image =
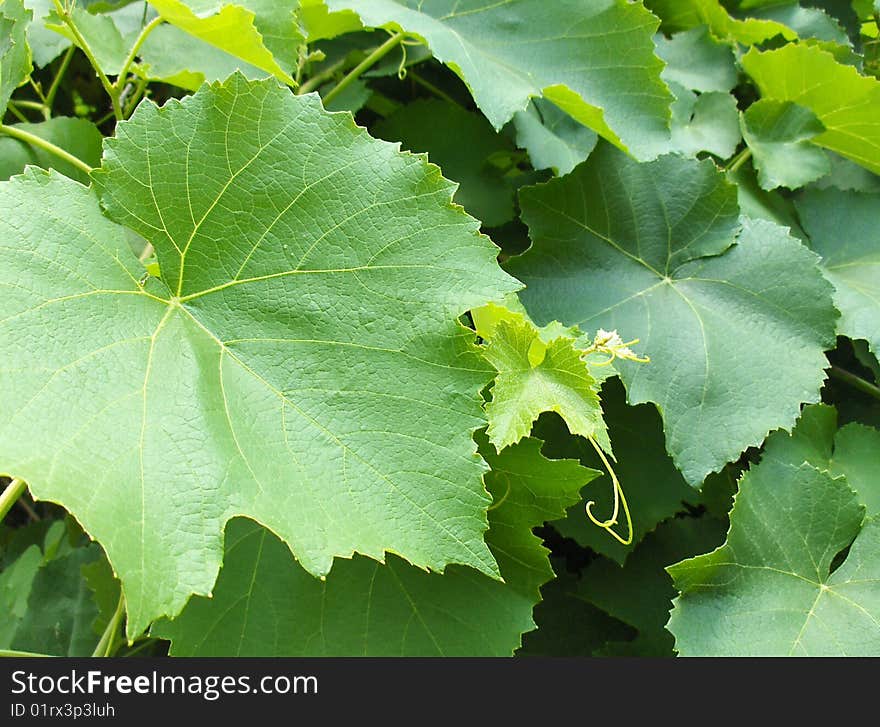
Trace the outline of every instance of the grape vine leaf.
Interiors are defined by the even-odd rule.
[[[833,476],[843,475],[851,488],[857,493],[860,503],[865,506],[868,518],[880,514],[880,430],[855,422],[851,422],[838,429],[838,418],[836,408],[826,405],[813,405],[805,407],[797,425],[790,434],[783,432],[774,432],[765,442],[764,457],[786,462],[807,462],[817,469],[827,471]]]
[[[40,123],[17,124],[13,126],[42,138],[64,149],[91,166],[99,166],[101,155],[102,135],[95,125],[88,120],[59,116]],[[0,180],[5,180],[14,175],[21,173],[28,164],[36,165],[48,169],[54,169],[71,178],[87,184],[89,180],[88,176],[79,168],[39,148],[10,137],[0,137]]]
[[[107,75],[117,75],[121,70],[127,56],[129,48],[134,39],[125,37],[121,31],[109,16],[93,14],[82,8],[74,6],[70,10],[71,17],[80,35],[88,45],[100,69]],[[46,27],[77,46],[81,44],[69,27],[56,13],[53,9],[46,21]]]
[[[234,520],[228,527],[226,557],[212,599],[194,598],[177,619],[156,624],[151,634],[172,640],[171,654],[187,656],[228,655],[339,655],[354,656],[455,655],[510,656],[520,645],[521,634],[534,628],[532,609],[540,599],[538,588],[554,576],[544,547],[530,529],[558,516],[576,499],[579,488],[598,473],[571,461],[553,461],[542,457],[539,440],[527,439],[496,455],[482,434],[479,447],[492,467],[485,480],[497,503],[489,513],[490,528],[485,539],[498,561],[504,584],[462,566],[449,566],[443,575],[427,573],[391,555],[383,565],[359,556],[336,560],[325,582],[313,578],[294,562],[288,549],[269,532],[246,520]]]
[[[148,0],[161,17],[191,35],[273,75],[285,83],[293,84],[290,72],[296,65],[299,47],[305,42],[295,17],[296,3],[273,0],[236,0],[228,4],[215,0]]]
[[[141,61],[133,69],[135,73],[148,80],[156,80],[194,91],[206,81],[210,82],[224,79],[237,70],[249,79],[256,80],[268,76],[267,72],[244,62],[216,47],[197,38],[170,24],[163,24],[150,33],[139,54]]]
[[[30,49],[27,43],[26,36],[32,13],[24,7],[21,0],[3,0],[0,4],[0,109],[5,110],[11,96],[15,89],[25,81],[30,73],[32,65]]]
[[[456,561],[497,576],[497,566],[483,539],[487,498],[481,479],[485,467],[469,434],[484,423],[479,393],[492,375],[472,345],[473,334],[458,323],[460,314],[520,287],[495,263],[496,248],[477,232],[478,223],[451,203],[452,186],[433,165],[368,136],[347,114],[327,114],[314,94],[295,97],[271,79],[251,83],[238,75],[160,108],[145,102],[106,145],[103,166],[92,179],[108,215],[152,242],[163,278],[148,277],[128,247],[124,229],[102,215],[94,192],[55,174],[33,170],[0,185],[0,282],[7,291],[0,301],[0,343],[13,351],[0,370],[0,463],[27,481],[34,496],[62,503],[103,546],[125,589],[129,636],[137,635],[156,617],[177,613],[191,593],[209,594],[221,560],[223,523],[235,515],[251,516],[282,537],[308,572],[327,573],[334,557],[358,552],[380,559],[387,550],[432,570]]]
[[[711,551],[724,542],[725,530],[723,523],[708,517],[682,517],[668,520],[662,523],[642,541],[623,565],[604,558],[597,558],[584,568],[578,581],[572,585],[571,596],[592,604],[611,616],[633,627],[638,633],[635,638],[615,645],[615,652],[625,649],[630,653],[654,656],[672,656],[673,637],[665,628],[676,591],[665,567],[695,554]],[[610,651],[612,647],[608,645],[605,652]]]
[[[47,27],[47,22],[56,8],[51,0],[24,0],[23,5],[32,12],[32,20],[27,29],[27,41],[32,53],[34,63],[39,67],[44,67],[53,60],[70,45],[69,39]]]
[[[733,51],[729,46],[714,39],[706,26],[699,26],[676,34],[668,38],[661,34],[655,36],[657,55],[667,64],[662,73],[663,79],[670,83],[676,83],[690,90],[702,93],[709,92],[727,93],[737,85],[737,71]]]
[[[726,543],[714,552],[678,563],[668,569],[678,590],[668,628],[675,635],[677,652],[686,656],[876,655],[880,649],[880,566],[880,519],[863,520],[865,511],[843,476],[836,478],[805,463],[766,458],[743,476],[731,516],[731,526]],[[842,565],[831,571],[833,559],[851,545]]]
[[[728,93],[714,92],[695,93],[671,81],[669,86],[677,99],[672,106],[671,136],[669,151],[693,157],[702,152],[708,152],[724,160],[733,155],[741,139],[736,99]]]
[[[740,118],[743,136],[752,153],[761,189],[772,190],[780,186],[795,189],[816,180],[832,171],[828,153],[811,143],[814,138],[825,131],[824,125],[810,110],[789,101],[780,102],[770,99],[762,99],[751,105]]]
[[[490,440],[499,451],[527,436],[541,413],[553,411],[562,417],[573,434],[593,439],[606,450],[610,451],[598,393],[598,385],[573,338],[567,331],[559,331],[549,325],[542,331],[522,313],[491,304],[474,313],[478,334],[486,341],[481,348],[483,355],[497,372],[491,391],[491,399],[485,407],[489,425],[487,431]],[[489,308],[490,314],[482,313]]]
[[[588,3],[566,0],[549,5],[543,0],[509,0],[488,4],[483,0],[462,0],[451,7],[448,0],[327,0],[330,10],[353,9],[367,26],[401,28],[426,40],[436,58],[446,64],[468,84],[477,105],[497,130],[518,112],[525,110],[531,97],[544,97],[584,125],[640,158],[656,157],[668,139],[669,108],[672,98],[660,75],[663,65],[654,52],[653,36],[658,22],[641,4],[622,0]]]
[[[719,0],[645,0],[645,6],[662,20],[662,29],[668,33],[675,33],[706,25],[716,37],[729,41],[734,41],[746,45],[757,44],[779,35],[788,40],[797,40],[797,33],[785,24],[769,19],[751,18],[741,19],[733,17]]]
[[[812,111],[825,127],[825,131],[814,138],[813,142],[851,159],[875,173],[880,173],[880,81],[860,74],[855,68],[838,62],[832,54],[816,46],[797,44],[763,52],[752,49],[741,60],[742,67],[755,82],[764,98],[780,101],[791,101]]]
[[[623,564],[645,535],[660,523],[684,509],[685,503],[696,505],[699,494],[683,479],[665,450],[662,422],[655,406],[646,403],[633,407],[626,405],[624,388],[615,377],[605,382],[601,391],[604,417],[617,461],[614,466],[632,513],[633,542],[628,546],[621,544],[584,517],[586,501],[595,500],[595,511],[601,518],[612,511],[612,484],[607,474],[588,484],[581,493],[583,500],[570,509],[564,519],[554,522],[554,527],[563,535],[619,563]],[[546,441],[544,452],[552,458],[576,458],[585,466],[603,470],[598,454],[582,439],[568,435],[558,418],[542,417],[535,429],[535,435]]]
[[[578,122],[553,104],[541,99],[532,99],[527,109],[516,113],[514,117],[517,145],[526,150],[535,169],[553,169],[557,175],[566,175],[578,164],[586,159],[596,145],[598,137],[595,132]]]
[[[500,226],[514,217],[514,186],[504,177],[503,169],[493,165],[490,159],[493,155],[509,155],[515,150],[512,142],[506,137],[497,133],[482,115],[467,111],[458,105],[437,99],[428,99],[409,103],[371,128],[372,135],[391,141],[400,141],[405,150],[428,153],[428,160],[441,167],[445,176],[461,185],[455,194],[455,201],[460,204],[471,214],[489,227]]]
[[[763,220],[743,220],[740,235],[735,189],[710,161],[697,162],[672,155],[639,165],[606,143],[570,175],[520,192],[520,201],[533,243],[526,253],[509,261],[506,268],[528,285],[519,297],[538,325],[554,319],[583,328],[617,329],[639,337],[652,362],[640,366],[624,360],[618,364],[631,403],[656,402],[664,419],[667,449],[688,482],[696,486],[748,447],[760,443],[769,430],[793,424],[801,402],[817,402],[826,364],[823,351],[833,346],[836,313],[831,300],[831,286],[823,279],[816,256],[788,235],[786,230]],[[768,377],[767,371],[786,370],[786,377]]]
[[[33,543],[0,571],[0,605],[4,618],[0,625],[0,648],[9,649],[16,634],[19,623],[27,611],[27,604],[34,580],[42,564],[43,556],[39,546]]]
[[[865,339],[875,354],[880,353],[880,240],[877,233],[877,225],[880,218],[880,195],[832,189],[819,190],[810,189],[804,191],[795,201],[801,223],[809,237],[811,248],[821,256],[823,270],[835,289],[834,302],[841,313],[837,332],[855,339]]]

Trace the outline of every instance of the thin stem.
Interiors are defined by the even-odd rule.
[[[123,64],[114,87],[118,94],[124,86],[129,70],[137,54],[152,31],[163,23],[162,17],[157,17],[144,27],[131,48]]]
[[[726,171],[731,173],[735,172],[747,161],[751,158],[752,152],[749,147],[745,147],[742,151],[737,154],[725,168]]]
[[[123,110],[125,118],[129,118],[137,105],[145,93],[148,83],[146,79],[140,79],[137,83],[135,90],[131,97],[125,105]]]
[[[22,508],[28,515],[31,520],[38,523],[41,519],[39,515],[24,498],[19,498],[17,501],[18,506]]]
[[[32,123],[22,113],[22,112],[18,110],[16,102],[10,101],[8,107],[7,105],[7,110],[13,114],[20,122],[25,123]]]
[[[76,44],[84,53],[95,71],[102,85],[110,98],[114,113],[118,120],[122,120],[122,111],[118,102],[118,92],[100,67],[92,50],[74,22],[69,11],[61,4],[60,0],[53,0],[56,11],[73,36]]]
[[[113,615],[107,625],[92,655],[93,657],[110,656],[116,639],[116,635],[124,612],[124,595],[120,593],[119,601]]]
[[[444,91],[432,83],[423,78],[411,69],[409,72],[409,77],[418,84],[441,99],[455,105],[459,105],[457,101]]]
[[[392,50],[399,45],[405,36],[405,32],[398,32],[393,35],[384,43],[378,47],[353,69],[332,89],[323,98],[324,106],[326,107],[367,70],[388,54]]]
[[[48,152],[73,165],[87,174],[92,171],[92,167],[65,150],[38,136],[29,132],[10,126],[0,124],[0,132],[4,133],[32,145],[43,149]]]
[[[68,49],[63,58],[55,77],[45,98],[45,112],[48,118],[51,114],[51,109],[60,84],[63,79],[75,52],[76,47],[72,45]]]
[[[13,505],[25,491],[27,487],[26,483],[22,480],[16,478],[11,481],[0,495],[0,522],[4,518]]]
[[[44,111],[45,107],[43,103],[34,101],[26,100],[10,100],[10,104],[18,107],[40,111],[41,113]]]
[[[53,658],[53,655],[49,654],[40,653],[23,651],[0,649],[0,658],[13,658],[30,657],[37,658]]]
[[[880,399],[880,388],[860,377],[836,365],[831,365],[829,372],[832,377],[837,379],[864,393],[877,399]]]
[[[327,81],[331,79],[339,70],[345,66],[346,60],[342,59],[304,82],[300,85],[296,92],[299,95],[313,91]]]

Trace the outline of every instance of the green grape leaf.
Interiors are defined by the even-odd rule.
[[[537,628],[523,635],[523,645],[517,652],[517,656],[540,656],[569,657],[594,655],[609,641],[621,642],[634,639],[638,633],[631,627],[577,596],[578,576],[564,571],[565,563],[553,564],[557,576],[541,588],[542,601],[534,608],[534,618]]]
[[[580,123],[554,105],[542,99],[533,99],[526,110],[517,112],[514,117],[517,145],[528,152],[532,165],[537,169],[552,169],[558,176],[567,174],[576,166],[587,158],[597,143],[598,137],[595,132]]]
[[[44,67],[57,57],[60,53],[70,46],[70,40],[47,26],[47,22],[54,13],[55,7],[52,0],[24,0],[23,5],[32,12],[33,20],[29,25],[27,31],[27,41],[31,49],[35,66]]]
[[[17,124],[13,126],[42,138],[69,152],[91,166],[98,166],[100,162],[103,137],[95,125],[87,120],[67,117],[56,117],[47,121],[33,124]],[[87,175],[79,168],[37,147],[9,137],[0,136],[0,180],[5,180],[14,175],[21,173],[28,164],[35,165],[48,169],[54,169],[71,178],[87,184],[89,180]]]
[[[514,188],[504,176],[504,170],[491,164],[492,155],[511,155],[515,147],[505,136],[498,134],[481,114],[469,112],[457,105],[438,99],[414,101],[371,128],[373,135],[391,141],[400,141],[404,149],[415,152],[427,152],[429,160],[442,168],[445,177],[459,183],[454,200],[489,227],[501,225],[514,218]]]
[[[724,160],[733,155],[741,139],[736,99],[727,93],[715,92],[706,92],[698,95],[675,83],[670,83],[670,88],[677,97],[672,106],[671,139],[668,150],[693,157],[702,152],[708,152]]]
[[[770,190],[780,187],[795,189],[818,179],[832,171],[828,153],[810,142],[825,131],[824,125],[810,110],[791,102],[763,99],[751,105],[741,117],[742,134],[752,153],[761,189]]]
[[[802,241],[806,240],[806,235],[801,228],[793,202],[777,190],[765,190],[759,185],[756,172],[752,163],[748,160],[736,169],[727,172],[728,179],[736,184],[738,200],[742,216],[752,219],[762,219],[789,228],[791,235]]]
[[[880,649],[880,566],[880,521],[868,519],[863,525],[864,509],[843,477],[838,478],[795,459],[781,461],[770,457],[744,474],[731,516],[731,526],[726,543],[714,552],[678,563],[668,569],[680,594],[676,599],[668,627],[675,637],[677,651],[684,656],[876,655]],[[832,571],[832,563],[838,554],[852,545],[842,564]]]
[[[696,554],[709,552],[723,543],[725,534],[724,524],[712,518],[683,517],[672,519],[660,524],[655,531],[648,534],[622,566],[605,558],[598,558],[585,567],[571,594],[601,609],[608,614],[636,629],[639,633],[633,643],[640,655],[672,656],[673,637],[665,628],[676,591],[665,567]]]
[[[1,0],[0,5],[0,107],[4,112],[14,90],[28,78],[32,67],[31,53],[27,41],[27,29],[30,23],[31,11],[24,7],[21,0]]]
[[[323,0],[299,0],[300,8],[298,14],[299,20],[306,33],[309,43],[324,39],[331,39],[338,36],[359,31],[364,27],[356,14],[350,10],[344,10],[337,12],[331,12]]]
[[[763,456],[783,462],[807,462],[815,468],[827,471],[834,476],[843,475],[851,488],[857,493],[860,503],[866,506],[869,518],[880,514],[880,430],[854,422],[837,429],[837,412],[833,407],[825,405],[813,405],[805,407],[797,425],[791,433],[777,432],[768,437]]]
[[[246,63],[216,47],[197,38],[170,24],[163,24],[150,33],[139,54],[141,62],[133,67],[134,72],[148,80],[165,82],[194,92],[206,81],[210,82],[224,79],[237,70],[249,79],[256,80],[269,75],[266,71]]]
[[[854,67],[840,63],[829,53],[816,46],[797,44],[763,52],[752,49],[741,60],[742,67],[755,82],[764,98],[780,101],[791,101],[812,111],[825,127],[825,131],[814,138],[814,142],[856,162],[875,173],[880,171],[880,81],[860,74]]]
[[[0,611],[5,615],[0,624],[0,648],[9,649],[16,635],[19,623],[27,611],[27,604],[34,580],[42,565],[43,557],[39,545],[32,544],[19,554],[17,558],[6,564],[0,574]]]
[[[524,314],[490,305],[489,309],[494,313],[491,327],[477,324],[478,334],[486,340],[481,352],[497,372],[491,391],[491,400],[485,406],[489,425],[487,431],[490,440],[499,451],[527,436],[542,412],[556,412],[563,418],[572,433],[595,440],[606,449],[610,449],[599,400],[598,385],[574,340],[567,332],[541,331]]]
[[[563,535],[619,563],[623,564],[645,535],[660,523],[684,509],[685,503],[697,504],[698,493],[685,482],[665,450],[662,422],[655,406],[646,403],[635,407],[626,406],[625,391],[617,378],[606,382],[602,388],[602,407],[612,446],[617,459],[614,467],[631,509],[633,528],[633,542],[629,546],[621,544],[591,522],[585,515],[585,501],[596,501],[594,512],[601,518],[612,511],[612,483],[607,475],[588,484],[581,493],[583,501],[569,509],[565,519],[552,524]],[[582,439],[569,435],[558,419],[543,417],[535,430],[535,435],[546,441],[544,450],[547,455],[556,458],[570,457],[579,459],[584,466],[604,469],[597,453]]]
[[[299,47],[305,42],[296,20],[294,4],[275,0],[235,0],[229,5],[217,0],[148,0],[162,18],[193,36],[249,64],[265,71],[286,83],[293,84],[290,72],[296,65]]]
[[[574,0],[557,1],[550,8],[544,0],[514,0],[488,4],[481,0],[464,0],[452,4],[447,0],[328,0],[330,10],[353,9],[367,26],[401,28],[426,40],[436,58],[445,63],[463,79],[471,91],[477,105],[497,130],[526,107],[531,97],[543,97],[595,132],[640,158],[652,158],[661,151],[668,138],[669,108],[672,98],[660,77],[663,63],[654,54],[653,36],[658,21],[639,4],[616,0],[588,4]]]
[[[837,20],[818,7],[805,7],[795,0],[783,1],[773,0],[762,2],[740,2],[741,12],[747,12],[750,17],[762,20],[775,21],[791,29],[802,39],[814,39],[844,46],[848,46],[850,42],[846,32]]]
[[[827,189],[804,191],[795,202],[803,227],[809,236],[811,248],[821,256],[823,270],[835,289],[834,302],[841,313],[837,332],[855,339],[865,339],[875,354],[880,353],[880,241],[877,234],[877,225],[880,218],[880,195]]]
[[[755,18],[739,19],[734,17],[729,13],[720,0],[645,0],[645,6],[662,20],[662,29],[667,33],[674,33],[706,25],[717,38],[749,45],[757,44],[779,35],[788,41],[797,39],[797,33],[791,28],[777,20]]]
[[[497,576],[497,567],[484,542],[486,496],[470,432],[484,423],[479,393],[492,376],[457,317],[519,287],[495,263],[496,248],[477,232],[478,223],[450,202],[454,187],[422,159],[370,138],[347,114],[327,114],[314,94],[295,96],[271,79],[252,83],[237,75],[163,108],[142,103],[129,121],[119,124],[92,182],[110,218],[145,237],[155,247],[163,280],[148,276],[130,250],[124,229],[102,215],[95,192],[55,174],[32,171],[0,185],[0,285],[0,345],[9,349],[0,372],[0,462],[28,482],[34,497],[60,502],[103,546],[124,587],[130,637],[159,616],[176,614],[192,593],[209,593],[221,561],[223,524],[234,515],[249,515],[279,534],[309,573],[327,573],[335,556],[396,554],[432,570],[456,561]]]
[[[699,26],[686,31],[677,33],[667,39],[662,33],[655,36],[657,54],[666,64],[661,76],[669,83],[676,83],[683,87],[700,93],[711,92],[727,93],[737,85],[737,71],[733,51],[729,46],[714,39],[706,26]]]
[[[100,549],[95,543],[85,547],[76,548],[67,554],[52,560],[41,567],[34,577],[28,598],[27,608],[16,626],[15,634],[10,645],[15,650],[63,656],[91,656],[98,640],[92,627],[99,613],[92,592],[82,574],[82,569],[100,559]]]
[[[495,455],[482,434],[480,448],[492,468],[485,480],[495,499],[486,540],[498,562],[504,584],[462,566],[449,566],[443,575],[426,573],[390,555],[383,565],[356,555],[352,560],[337,560],[325,581],[316,580],[295,563],[288,549],[269,532],[245,520],[234,520],[228,527],[226,556],[212,599],[194,598],[176,620],[155,625],[151,635],[172,640],[172,654],[182,656],[231,655],[341,655],[354,656],[455,655],[510,656],[520,644],[521,634],[534,628],[532,609],[540,599],[539,587],[553,577],[546,551],[530,529],[558,516],[576,497],[581,485],[598,474],[571,461],[550,461],[541,456],[539,440],[528,439]]]
[[[735,189],[709,160],[698,162],[671,155],[641,165],[605,144],[569,176],[521,191],[520,200],[534,245],[524,255],[511,259],[506,267],[528,286],[519,296],[537,324],[554,319],[587,328],[617,329],[640,338],[650,364],[618,363],[631,403],[656,402],[663,416],[668,451],[690,485],[696,486],[748,447],[760,443],[769,430],[793,424],[801,402],[817,402],[827,363],[822,351],[833,346],[836,314],[831,301],[831,287],[822,277],[817,257],[788,235],[786,230],[764,220],[743,220],[740,235]],[[771,375],[776,370],[786,370],[784,378]]]
[[[813,188],[823,189],[831,187],[842,190],[852,190],[861,192],[880,193],[880,177],[861,166],[837,154],[828,154],[831,167],[830,173],[814,183]]]
[[[79,32],[88,45],[100,69],[107,75],[115,75],[119,74],[127,56],[130,45],[130,39],[126,38],[110,17],[106,15],[95,15],[79,7],[72,7],[71,17]],[[59,34],[70,42],[76,43],[77,39],[67,24],[63,22],[53,10],[46,21],[46,27]]]

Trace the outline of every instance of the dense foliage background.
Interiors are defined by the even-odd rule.
[[[76,655],[880,655],[880,216],[880,3],[869,0],[149,0],[0,0],[0,254],[0,471],[7,474],[0,503],[1,652]]]

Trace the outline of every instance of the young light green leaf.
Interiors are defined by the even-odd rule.
[[[818,179],[832,171],[827,152],[811,143],[814,138],[825,131],[824,125],[810,110],[791,102],[763,99],[751,105],[741,117],[742,134],[752,153],[760,186],[766,190],[784,187],[795,189]]]
[[[88,120],[58,116],[44,122],[32,124],[17,124],[13,126],[42,138],[64,149],[91,166],[98,166],[100,162],[102,141],[103,137],[95,125]],[[14,175],[21,173],[28,164],[40,166],[47,169],[55,169],[71,178],[87,184],[89,180],[87,175],[79,168],[40,148],[6,136],[0,136],[0,180],[5,180]]]
[[[754,18],[738,19],[730,14],[720,0],[645,0],[646,7],[662,19],[662,29],[668,33],[674,33],[706,25],[716,37],[729,41],[733,41],[746,45],[758,44],[780,34],[786,40],[797,40],[797,33],[789,27],[775,20]]]
[[[874,353],[880,353],[880,240],[877,233],[877,226],[880,219],[880,195],[827,189],[823,190],[806,190],[795,202],[803,227],[809,236],[811,248],[821,256],[823,270],[835,289],[834,302],[841,313],[837,332],[855,339],[865,339]]]
[[[816,256],[771,222],[745,220],[740,235],[735,190],[710,161],[698,162],[670,155],[641,165],[605,144],[569,176],[521,192],[520,199],[534,245],[524,255],[510,260],[507,268],[528,285],[520,297],[537,324],[556,319],[588,329],[599,327],[637,333],[652,363],[642,366],[621,360],[619,367],[631,403],[656,402],[663,416],[668,450],[687,481],[694,486],[776,428],[792,425],[802,402],[817,401],[826,363],[823,351],[833,345],[836,313],[831,302],[831,287],[822,277]],[[769,375],[785,369],[784,378]]]
[[[490,158],[494,155],[511,155],[515,148],[508,138],[496,132],[482,115],[466,111],[458,105],[439,100],[432,99],[412,102],[373,126],[371,130],[374,135],[390,141],[400,141],[404,149],[415,152],[427,152],[429,161],[439,165],[446,177],[460,184],[454,199],[470,213],[489,227],[500,226],[514,217],[514,187],[503,175],[503,170],[492,164]]]
[[[610,452],[598,394],[598,384],[582,357],[585,353],[577,348],[572,337],[564,332],[542,337],[541,332],[524,314],[489,305],[497,313],[490,331],[478,325],[478,333],[486,340],[481,352],[497,372],[486,411],[489,423],[487,431],[490,440],[499,451],[527,436],[541,412],[555,411],[563,418],[572,433],[596,441]]]
[[[20,0],[1,0],[0,5],[0,110],[4,111],[12,94],[18,86],[25,82],[31,71],[32,65],[30,49],[27,42],[27,29],[31,19],[31,11],[26,9]]]
[[[545,97],[584,125],[640,158],[652,158],[660,152],[668,137],[669,106],[672,98],[660,77],[662,63],[654,53],[653,37],[658,21],[639,4],[618,0],[585,3],[571,0],[558,1],[549,6],[542,0],[517,0],[487,4],[481,0],[464,0],[451,5],[445,0],[327,0],[330,10],[353,9],[367,26],[400,28],[425,39],[435,56],[462,77],[472,93],[476,104],[497,130],[527,106],[530,97]]]
[[[712,553],[681,562],[668,569],[679,591],[668,627],[675,636],[677,652],[684,656],[876,655],[880,649],[880,596],[880,521],[868,519],[863,526],[864,509],[843,477],[836,478],[805,463],[767,458],[743,476],[731,516],[731,526],[726,543]],[[832,572],[832,560],[852,543],[843,564]]]
[[[832,54],[816,46],[797,44],[763,52],[752,49],[741,59],[742,66],[755,82],[764,98],[780,101],[791,101],[812,111],[825,127],[825,132],[813,138],[814,143],[832,150],[860,164],[875,173],[880,172],[880,81],[860,74],[855,68],[838,62]]]
[[[32,11],[33,18],[27,29],[27,41],[31,49],[35,65],[39,67],[45,67],[70,45],[70,40],[47,26],[47,22],[56,9],[52,0],[24,0],[23,3],[25,7]]]
[[[162,18],[193,36],[253,66],[262,69],[285,83],[292,83],[290,72],[295,67],[299,47],[304,41],[295,18],[295,4],[273,0],[235,0],[228,4],[215,0],[148,0]]]
[[[80,7],[71,7],[71,17],[80,35],[87,43],[100,69],[107,75],[117,75],[121,70],[129,50],[130,42],[109,16],[92,14]],[[71,42],[79,44],[76,37],[68,25],[61,20],[53,10],[46,23],[46,27]]]
[[[9,242],[0,252],[0,281],[9,289],[0,302],[0,345],[10,348],[0,373],[0,462],[28,482],[35,497],[61,502],[101,542],[125,589],[130,637],[160,615],[177,613],[191,593],[209,593],[221,560],[223,523],[236,514],[250,515],[282,537],[308,572],[327,573],[334,557],[358,552],[380,559],[387,550],[432,570],[457,561],[493,575],[498,570],[484,540],[486,497],[470,432],[483,423],[479,393],[492,376],[471,345],[472,335],[456,321],[461,314],[519,287],[495,263],[496,248],[477,232],[477,222],[450,203],[453,186],[422,159],[370,138],[348,115],[325,113],[315,95],[295,96],[272,80],[252,83],[237,75],[162,109],[143,103],[106,146],[104,165],[92,178],[108,214],[154,244],[163,280],[143,277],[144,269],[130,252],[124,229],[102,216],[95,193],[53,174],[33,172],[0,185],[0,235]]]
[[[520,644],[521,634],[534,628],[532,609],[540,599],[539,587],[553,577],[546,551],[530,529],[558,515],[577,498],[578,488],[598,474],[571,461],[546,460],[540,453],[541,442],[530,438],[496,455],[481,434],[481,450],[492,468],[485,479],[496,503],[489,513],[490,528],[485,537],[499,564],[504,584],[461,566],[449,566],[443,575],[426,573],[390,555],[384,565],[359,556],[349,560],[337,560],[324,582],[314,579],[295,563],[288,549],[270,533],[251,522],[236,519],[228,527],[226,557],[212,599],[194,598],[176,620],[155,625],[151,634],[172,640],[172,654],[183,656],[232,655],[315,656],[319,655],[374,656],[453,655],[510,656]]]
[[[566,175],[576,166],[587,158],[597,143],[598,138],[595,132],[575,120],[556,106],[542,99],[533,99],[526,110],[517,112],[514,117],[514,122],[518,146],[527,150],[532,164],[537,169],[552,169],[558,175]]]
[[[160,81],[193,91],[197,90],[205,81],[211,82],[224,79],[237,70],[249,79],[256,80],[272,74],[246,63],[224,51],[197,38],[170,24],[163,24],[151,32],[139,53],[141,61],[132,70],[145,79]]]

